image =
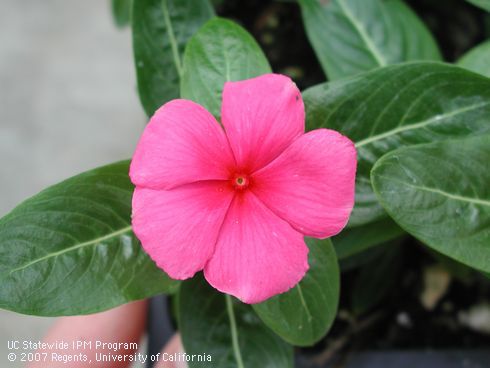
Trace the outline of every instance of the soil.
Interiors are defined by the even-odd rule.
[[[342,272],[341,281],[341,298],[338,316],[326,339],[313,348],[302,349],[303,353],[310,355],[312,359],[323,361],[338,360],[356,351],[417,350],[487,349],[490,345],[490,318],[490,278],[429,250],[411,237],[406,237],[398,245],[393,243],[378,253],[377,257],[366,263]],[[387,269],[382,282],[377,285],[380,290],[388,286],[375,303],[359,313],[353,306],[358,281],[360,277],[367,277],[363,269],[376,271],[382,263],[381,258],[393,247],[397,247],[398,257],[396,268]],[[421,297],[424,292],[431,289],[424,281],[424,274],[435,268],[447,276],[448,284],[441,290],[435,287],[436,298],[432,309],[424,305]],[[467,321],[468,315],[479,319],[470,327]]]

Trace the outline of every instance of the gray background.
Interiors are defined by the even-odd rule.
[[[0,0],[0,217],[21,201],[47,186],[85,170],[110,162],[130,157],[146,120],[136,94],[135,77],[132,62],[130,31],[116,29],[112,22],[108,0]],[[0,310],[0,367],[21,367],[21,365],[7,362],[7,340],[39,339],[54,319],[26,316]]]

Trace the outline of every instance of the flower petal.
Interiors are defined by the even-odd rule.
[[[221,291],[235,296],[246,303],[257,303],[265,300],[277,294],[287,291],[298,283],[307,271],[308,267],[307,259],[308,249],[301,234],[293,229],[289,224],[275,215],[250,192],[246,192],[236,196],[231,205],[222,227],[214,253],[204,270],[205,277],[212,286]]]
[[[354,195],[356,164],[356,151],[352,142],[347,138],[336,131],[324,129],[319,129],[307,133],[295,141],[274,161],[253,175],[253,186],[252,191],[275,213],[287,221],[300,232],[306,235],[319,238],[329,237],[339,232],[346,224],[354,204]]]
[[[145,129],[134,154],[130,169],[130,176],[133,183],[138,186],[156,189],[168,189],[175,186],[201,180],[221,180],[229,178],[231,168],[234,166],[234,158],[223,129],[210,113],[201,106],[191,101],[179,99],[171,101],[161,107],[154,115]]]
[[[304,106],[299,90],[291,79],[285,76],[274,74],[267,74],[262,76],[242,81],[225,83],[223,92],[222,113],[222,122],[224,126],[238,165],[242,169],[252,172],[264,166],[275,158],[295,139],[304,133]]]
[[[156,190],[137,187],[133,196],[133,205],[132,224],[134,232],[141,242],[144,249],[156,263],[162,269],[171,277],[175,279],[185,279],[191,277],[198,271],[202,269],[213,253],[220,229],[234,194],[227,182],[211,181],[204,181],[181,186],[171,190]]]

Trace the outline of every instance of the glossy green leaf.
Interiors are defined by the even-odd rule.
[[[384,218],[372,223],[356,227],[346,228],[339,234],[331,238],[333,244],[338,258],[341,260],[352,256],[388,241],[401,237],[406,232],[393,221],[389,218]]]
[[[182,73],[182,57],[186,43],[195,32],[209,19],[214,16],[214,11],[208,0],[134,0],[133,4],[132,23],[134,56],[140,100],[148,116],[153,115],[154,111],[166,102],[179,97],[179,91],[180,77]]]
[[[183,283],[180,292],[179,328],[186,354],[210,354],[212,361],[207,363],[197,362],[188,362],[190,368],[210,367],[215,368],[254,368],[258,367],[279,368],[288,368],[292,367],[293,352],[292,347],[283,341],[262,323],[251,307],[221,293],[209,286],[202,276],[198,275],[193,279]]]
[[[219,18],[214,18],[206,23],[190,40],[185,51],[183,63],[183,74],[181,82],[181,96],[199,103],[205,107],[216,117],[220,117],[221,97],[223,86],[226,81],[233,81],[246,79],[270,72],[271,70],[267,60],[261,49],[251,35],[245,30],[234,22]]]
[[[400,0],[332,0],[328,1],[318,0],[299,0],[308,37],[323,68],[330,80],[337,79],[391,64],[414,60],[440,60],[441,56],[437,46],[432,36],[426,27],[412,10]]]
[[[274,297],[262,303],[253,305],[255,310],[264,323],[285,340],[293,345],[302,346],[312,345],[321,339],[327,333],[335,318],[339,299],[339,270],[336,255],[330,240],[318,240],[307,237],[306,241],[310,250],[309,257],[310,269],[300,283],[288,292]]]
[[[466,0],[476,6],[481,8],[489,12],[490,12],[490,0]]]
[[[130,17],[132,2],[132,0],[112,0],[111,4],[112,6],[112,12],[115,24],[119,27],[125,27],[130,21]]]
[[[469,266],[485,272],[490,272],[490,135],[402,148],[386,155],[377,162],[372,171],[373,186],[382,204],[388,212],[404,229],[427,245],[448,256]]]
[[[358,164],[356,182],[356,205],[350,219],[349,226],[356,226],[372,222],[386,215],[373,192],[369,177],[372,166],[383,154],[402,146],[480,134],[490,131],[489,117],[490,111],[490,80],[484,77],[448,64],[428,62],[413,62],[382,68],[344,80],[322,84],[307,90],[303,95],[306,107],[308,129],[323,127],[330,128],[340,131],[355,142],[358,153]]]
[[[483,75],[490,78],[490,41],[488,41],[483,43],[472,49],[468,52],[458,61],[458,65],[462,67],[475,72]]]
[[[130,223],[132,188],[128,175],[129,162],[125,161],[86,172],[51,187],[24,202],[0,220],[0,307],[22,313],[48,316],[86,314],[100,311],[135,300],[174,290],[177,284],[160,271],[146,254],[132,232]]]
[[[399,273],[402,259],[402,253],[400,248],[398,242],[394,241],[387,244],[386,251],[371,262],[362,266],[358,274],[351,292],[351,307],[354,314],[359,315],[367,312],[383,300],[396,283],[397,277]]]

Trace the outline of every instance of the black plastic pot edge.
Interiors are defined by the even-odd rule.
[[[352,353],[341,367],[348,368],[451,368],[490,368],[490,351],[480,350],[432,350],[428,351],[418,350],[392,350],[388,351],[371,351]],[[301,356],[297,360],[297,364],[296,368],[334,368],[333,364],[320,366],[310,363]]]

